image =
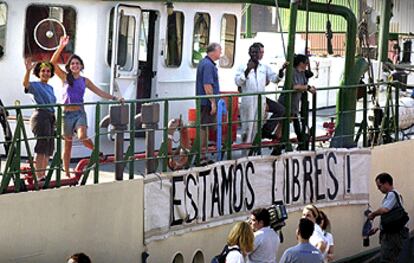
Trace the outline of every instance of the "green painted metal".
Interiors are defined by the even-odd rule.
[[[394,85],[395,99],[394,98],[395,103],[394,112],[394,131],[395,137],[394,135],[395,141],[399,141],[399,92],[399,85]]]
[[[234,95],[232,95],[230,94],[228,98],[228,109],[227,134],[226,148],[227,152],[227,160],[231,160],[232,158],[232,140],[233,122],[232,118],[233,114],[233,103]]]
[[[9,184],[11,176],[9,171],[14,169],[15,168],[11,165],[13,164],[13,160],[15,155],[17,138],[16,134],[20,134],[20,125],[17,124],[15,128],[14,134],[12,140],[7,157],[3,176],[1,182],[0,189],[0,193],[4,193],[6,190]]]
[[[14,191],[16,192],[20,192],[20,188],[21,184],[20,179],[20,172],[21,174],[20,166],[21,146],[21,141],[22,141],[21,137],[21,133],[24,129],[23,123],[20,110],[17,110],[18,124],[22,127],[19,132],[20,133],[15,134],[17,138],[17,142],[15,158],[14,156],[13,161],[13,165],[12,167],[14,168],[12,173],[13,175],[14,183],[15,187]],[[33,159],[29,157],[29,160],[32,160],[31,164],[33,167]],[[36,178],[35,174],[32,175]],[[34,172],[34,169],[30,169],[33,171]]]
[[[135,141],[134,139],[130,139],[128,148],[125,154],[125,158],[124,159],[128,166],[129,175],[129,179],[133,179],[134,177],[135,165],[135,158],[134,160],[135,154]],[[129,130],[129,134],[130,138],[135,138],[136,129],[135,124],[136,105],[136,101],[132,101],[131,103],[130,101],[130,109],[129,124],[130,122]]]
[[[4,193],[9,185],[11,180],[14,180],[15,186],[19,180],[20,166],[20,155],[19,153],[22,140],[26,148],[29,147],[27,135],[23,129],[25,129],[22,116],[18,113],[15,132],[12,141],[11,147],[6,162],[6,166],[0,187],[0,193]],[[92,153],[89,164],[85,171],[81,184],[85,184],[89,173],[95,166],[96,162],[99,162],[99,143],[96,143],[97,146]],[[392,103],[393,98],[389,87],[387,97],[388,99],[386,107],[390,112],[387,116],[397,116],[398,110],[398,102],[395,106]],[[55,166],[59,167],[56,173],[60,171],[61,163],[59,145],[58,150],[54,156],[47,176],[50,180]],[[398,132],[395,126],[398,121],[398,117],[387,122],[388,126],[383,125],[382,130],[391,133]],[[195,126],[200,134],[200,107],[201,97],[193,97],[188,97],[189,100],[196,100],[197,112],[197,121]],[[196,156],[200,154],[201,150],[201,142],[198,135],[193,145],[191,155]],[[352,85],[344,87],[334,87],[320,88],[319,90],[347,89],[354,89],[362,85]],[[168,101],[179,101],[186,98],[176,98],[150,99],[144,102]],[[257,96],[259,102],[264,94],[274,94],[269,92],[262,93],[242,94],[239,96]],[[359,60],[356,69],[352,72],[356,75],[360,74],[354,72],[363,71],[364,65],[363,60]],[[134,154],[130,147],[127,156],[123,162],[132,162],[131,157]],[[314,119],[316,115],[313,112],[312,119],[313,126],[311,132],[313,139],[315,133],[314,128],[316,127]],[[57,123],[61,125],[62,111],[58,107],[58,118]],[[136,101],[130,101],[132,109],[131,116],[133,116]],[[33,108],[33,106],[21,106],[15,111],[19,112],[23,108],[28,109]],[[229,105],[232,105],[232,101],[236,95],[229,94]],[[231,136],[231,118],[228,123],[229,127],[228,136]],[[100,134],[98,128],[95,140],[99,138]],[[214,96],[207,96],[208,98],[219,97],[220,95]],[[165,158],[165,155],[159,155],[159,158]],[[22,190],[19,185],[16,191]],[[279,93],[286,93],[291,91],[276,92]],[[315,104],[317,100],[315,96],[313,100]],[[58,133],[62,132],[58,125]],[[88,105],[94,105],[97,103],[88,103]],[[260,137],[260,130],[258,130],[258,137]],[[97,107],[105,103],[101,102]],[[231,117],[231,112],[229,107],[229,114]],[[313,141],[312,150],[315,147]],[[229,150],[229,144],[227,144],[227,150]],[[98,111],[97,118],[100,118]],[[130,117],[132,123],[134,119]],[[60,135],[58,135],[57,139],[60,139]],[[30,148],[26,150],[30,153]],[[260,107],[259,112],[263,111]],[[255,149],[261,147],[252,147]],[[47,188],[48,184],[43,187]],[[167,132],[166,128],[163,132]]]
[[[290,15],[288,37],[287,55],[286,59],[289,63],[286,73],[285,81],[284,85],[283,90],[288,91],[293,89],[293,73],[294,67],[293,69],[294,51],[295,43],[296,27],[298,7],[298,0],[290,2]],[[291,92],[285,98],[285,116],[287,116],[283,123],[282,142],[284,143],[286,151],[291,151],[292,149],[289,139],[290,129],[291,105]]]
[[[366,87],[364,87],[363,104],[363,119],[362,123],[363,139],[363,147],[368,147],[368,88]]]
[[[0,189],[0,193],[4,193],[6,191],[11,179],[13,179],[15,188],[15,192],[19,192],[22,182],[20,178],[21,172],[20,164],[21,160],[21,143],[23,140],[28,156],[30,170],[33,175],[35,184],[35,189],[38,190],[39,189],[37,179],[35,175],[35,170],[33,162],[33,159],[29,145],[27,134],[24,127],[24,123],[22,115],[21,109],[17,108],[16,111],[16,126],[12,141],[7,158],[3,177],[1,183]]]
[[[355,121],[356,99],[357,88],[343,88],[339,90],[337,98],[337,115],[336,113],[337,120],[335,130],[335,135],[331,142],[331,147],[339,148],[342,147],[350,148],[355,146],[354,137]],[[369,65],[365,59],[359,57],[354,65],[348,72],[344,72],[344,77],[340,84],[345,86],[350,85],[354,85],[358,84],[362,75],[369,69]]]
[[[94,150],[99,156],[100,150],[100,122],[101,118],[100,116],[101,108],[101,104],[98,102],[97,102],[95,110],[95,129],[94,146]],[[99,162],[99,158],[98,158],[95,164],[94,171],[94,182],[95,184],[99,183],[99,168],[100,164]]]
[[[391,0],[382,0],[381,5],[380,27],[379,36],[378,43],[379,41],[378,56],[378,61],[385,62],[387,61],[388,55],[388,48],[389,32],[390,22],[392,14],[393,1]]]
[[[59,187],[61,186],[61,181],[62,161],[60,157],[61,157],[62,149],[62,139],[63,139],[61,135],[62,133],[62,118],[63,114],[62,107],[61,105],[58,105],[57,110],[57,115],[58,113],[57,119],[56,126],[57,124],[57,129],[56,148],[56,152],[54,158],[55,162],[52,162],[52,164],[56,164],[57,169],[56,170],[56,186]]]
[[[125,158],[125,159],[128,163],[129,169],[128,167],[129,173],[129,179],[134,179],[135,163],[134,157],[135,153],[135,132],[136,128],[135,123],[136,108],[136,104],[135,102],[131,102],[130,107],[130,124],[129,128],[130,130],[129,139],[130,137],[129,144],[129,149],[131,149],[129,156],[127,151]]]
[[[95,184],[99,183],[99,165],[100,143],[100,134],[99,129],[100,113],[101,103],[97,101],[96,105],[95,116],[95,131],[94,150],[93,150],[88,164],[83,174],[82,180],[81,181],[81,185],[85,185],[92,169],[94,170],[94,182]]]
[[[194,155],[195,157],[195,163],[198,167],[200,165],[201,157],[202,142],[201,139],[201,99],[197,97],[196,102],[196,137],[193,144],[190,155],[189,162],[191,165]]]
[[[165,172],[167,171],[168,165],[168,143],[167,145],[168,139],[168,132],[169,112],[169,104],[167,99],[164,103],[164,118],[163,131],[164,129],[163,136],[163,142],[164,142],[161,148],[161,152],[160,156],[164,156],[162,164],[162,171]]]
[[[299,147],[297,147],[301,150],[308,150],[309,148],[309,143],[310,137],[308,133],[307,133],[309,125],[309,101],[308,99],[309,95],[307,92],[302,94],[301,103],[300,117],[301,119],[301,136],[303,140],[302,142],[298,142]]]
[[[317,100],[317,93],[313,94],[312,95],[312,127],[310,133],[311,131],[311,150],[314,151],[315,151],[316,133],[316,118]]]
[[[196,127],[197,125],[196,131],[196,135],[195,144],[197,151],[196,160],[195,164],[198,166],[200,165],[201,157],[202,144],[201,137],[201,99],[197,99],[196,102]],[[209,135],[207,132],[207,137],[208,139]],[[208,142],[206,146],[207,148],[208,146]]]
[[[252,142],[252,148],[250,149],[248,154],[249,156],[254,155],[259,155],[261,151],[262,135],[262,128],[261,130],[262,125],[261,124],[262,122],[260,118],[258,118],[257,132]],[[262,95],[257,95],[258,103],[258,116],[263,116],[262,110]]]
[[[30,169],[34,178],[35,184],[35,189],[37,190],[39,189],[36,175],[35,174],[35,170],[33,162],[34,159],[32,154],[30,148],[28,137],[26,131],[24,127],[24,123],[22,113],[18,108],[17,112],[18,120],[18,124],[22,127],[21,131],[21,135],[23,135],[23,139],[29,162]],[[20,162],[21,151],[21,147],[20,142],[16,153],[17,157],[18,155],[17,159],[19,159],[19,164]],[[18,176],[16,173],[16,180],[19,187],[20,185],[20,165],[19,166],[19,172]]]
[[[262,119],[261,117],[257,119],[259,120],[258,121],[257,126],[258,130],[257,132],[259,140],[258,139],[257,148],[257,154],[259,154],[261,153],[262,139]],[[261,114],[257,116],[262,116],[263,116],[262,99],[262,95],[258,95],[257,100],[258,98],[258,114]]]
[[[248,38],[252,38],[252,8],[251,4],[246,4],[246,8],[245,17],[246,28],[245,37]]]

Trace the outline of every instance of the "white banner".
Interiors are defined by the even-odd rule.
[[[261,156],[244,158],[232,161],[222,161],[206,167],[197,167],[184,171],[155,175],[148,175],[145,180],[145,230],[146,238],[168,235],[172,231],[184,232],[195,227],[210,227],[205,223],[221,223],[232,218],[238,217],[257,207],[266,207],[271,205],[276,201],[282,200],[288,207],[301,206],[310,203],[336,204],[342,201],[368,201],[368,181],[371,163],[370,149],[327,149],[322,151],[310,152],[297,152],[284,154],[280,156]]]

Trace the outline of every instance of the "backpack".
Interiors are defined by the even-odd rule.
[[[400,231],[404,228],[406,223],[409,221],[409,217],[407,213],[404,209],[401,203],[400,198],[398,193],[394,191],[392,191],[395,195],[397,203],[397,205],[388,212],[384,214],[381,215],[381,223],[382,229],[384,232],[391,233],[396,233]]]
[[[229,249],[227,245],[223,248],[223,249],[221,253],[220,254],[213,257],[211,261],[211,263],[225,263],[226,259],[227,256],[230,251],[239,251],[240,253],[240,249],[238,247],[232,248]]]

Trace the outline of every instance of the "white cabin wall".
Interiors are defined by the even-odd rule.
[[[75,54],[79,55],[84,60],[85,68],[83,74],[104,91],[109,92],[110,68],[106,62],[107,52],[107,37],[109,14],[112,6],[116,3],[98,1],[78,1],[74,5],[77,15],[77,25],[75,47]],[[85,110],[87,114],[88,126],[88,137],[94,139],[95,131],[95,106],[85,106]],[[80,143],[74,144],[74,148],[75,157],[89,155],[90,151]],[[85,93],[84,102],[95,102],[103,100],[97,95],[87,89]],[[108,113],[107,106],[102,106],[101,119]]]
[[[85,66],[84,75],[105,91],[109,91],[110,69],[106,62],[107,51],[109,12],[112,7],[119,3],[115,1],[81,0],[66,1],[60,0],[47,1],[43,0],[6,0],[8,16],[7,20],[5,54],[0,60],[0,66],[2,89],[10,92],[2,92],[1,98],[7,106],[13,105],[15,100],[20,100],[22,105],[33,105],[31,97],[23,92],[22,81],[25,70],[23,61],[25,20],[27,7],[32,4],[42,4],[62,6],[70,6],[76,10],[76,26],[75,53],[84,59]],[[153,10],[158,12],[158,21],[156,26],[154,54],[154,70],[157,74],[153,81],[151,97],[157,98],[195,96],[196,67],[191,64],[194,18],[195,12],[208,12],[211,18],[210,41],[220,42],[221,21],[223,14],[234,14],[237,18],[236,55],[233,67],[228,69],[219,67],[219,77],[222,91],[235,91],[236,87],[233,83],[235,69],[240,63],[237,56],[242,51],[238,50],[241,22],[241,4],[219,4],[209,5],[205,3],[174,3],[175,10],[183,12],[185,17],[182,64],[177,68],[170,68],[165,66],[165,58],[161,55],[165,49],[167,14],[165,4],[161,2],[135,1],[124,4],[140,6],[142,10]],[[182,114],[184,120],[187,120],[188,109],[195,106],[194,101],[170,103],[170,109],[169,118],[178,117]],[[95,109],[89,105],[86,109],[88,120],[88,136],[93,138],[95,131]],[[56,75],[49,82],[54,88],[59,103],[62,97],[62,83]],[[73,152],[73,157],[83,157],[89,155],[90,151],[75,141]],[[93,102],[100,101],[99,97],[87,90],[85,97],[85,102]],[[101,141],[103,147],[112,151],[111,143],[104,136]],[[107,114],[108,106],[102,106],[101,119]],[[160,124],[163,119],[163,107],[161,103]],[[32,110],[28,110],[23,113],[28,118],[31,114]],[[31,80],[36,80],[35,76],[31,76]]]
[[[84,75],[105,91],[109,91],[109,79],[110,69],[106,62],[106,48],[109,11],[117,3],[92,0],[55,1],[33,0],[20,0],[16,1],[6,0],[8,14],[6,32],[6,42],[4,55],[0,60],[1,84],[0,88],[2,91],[0,97],[5,105],[9,106],[13,105],[16,100],[20,101],[22,105],[34,105],[31,96],[24,93],[22,83],[25,72],[24,60],[23,56],[24,52],[24,39],[26,20],[25,21],[27,7],[33,4],[64,6],[72,7],[76,12],[76,27],[75,48],[74,52],[80,56],[84,61],[85,65]],[[48,83],[54,87],[55,94],[60,104],[63,92],[61,80],[55,75]],[[88,136],[92,137],[94,133],[95,114],[94,107],[86,107],[88,119]],[[75,142],[73,153],[74,157],[86,156],[91,152]],[[98,96],[87,90],[85,94],[85,102],[95,102],[101,100]],[[24,110],[24,116],[29,117],[32,111],[30,110]],[[30,81],[37,81],[36,77],[31,75]],[[30,137],[31,135],[30,129],[26,129]],[[105,110],[101,116],[105,116]],[[10,113],[14,116],[14,111]]]
[[[22,104],[33,104],[31,97],[23,92],[22,81],[25,71],[23,58],[24,46],[25,20],[27,7],[32,4],[43,4],[69,6],[75,9],[77,13],[75,53],[81,56],[85,63],[85,68],[84,75],[89,78],[97,84],[109,82],[109,67],[104,63],[106,38],[107,22],[109,11],[109,7],[114,4],[109,2],[76,0],[70,1],[19,0],[17,1],[7,0],[8,14],[6,33],[6,44],[4,57],[0,59],[1,83],[7,83],[7,90],[11,92],[2,92],[1,98],[6,105],[12,105],[16,99],[20,100]],[[61,89],[62,85],[60,80],[56,76],[50,80],[50,84],[54,87],[57,98],[60,100],[62,94]],[[87,92],[85,101],[96,101],[97,98]],[[36,76],[31,76],[31,80],[36,80]],[[2,90],[6,90],[4,86]]]
[[[24,20],[27,4],[22,1],[6,1],[7,5],[7,12],[6,41],[4,49],[4,56],[0,59],[1,91],[2,91],[0,97],[5,105],[14,105],[14,100],[20,100],[22,104],[32,104],[31,98],[24,93],[22,83],[25,70],[23,57],[24,37],[24,29],[25,25]]]
[[[154,8],[160,10],[159,25],[159,33],[155,40],[160,44],[156,48],[154,59],[157,66],[156,85],[152,87],[153,98],[182,97],[195,96],[195,88],[196,72],[197,68],[193,66],[192,61],[193,30],[194,24],[194,17],[197,12],[205,12],[210,14],[211,23],[210,32],[210,42],[220,42],[221,19],[224,14],[235,14],[237,18],[236,51],[236,57],[233,67],[228,69],[219,67],[219,76],[220,86],[222,91],[236,91],[237,89],[234,83],[234,74],[238,64],[237,55],[237,49],[240,38],[241,12],[241,4],[220,4],[208,5],[205,3],[174,3],[174,10],[184,12],[184,32],[182,61],[180,67],[166,67],[165,62],[165,57],[160,54],[166,54],[166,36],[167,14],[166,9],[164,4],[155,4],[148,2],[138,2],[142,9],[149,9]],[[182,117],[185,123],[187,123],[188,117],[188,109],[195,108],[195,102],[191,100],[184,101],[169,101],[169,119]],[[162,125],[164,108],[162,103],[160,103],[160,128]],[[157,134],[157,143],[162,141],[161,132]]]

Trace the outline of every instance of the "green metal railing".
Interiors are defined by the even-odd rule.
[[[51,187],[60,187],[64,185],[87,184],[90,172],[93,172],[93,183],[99,183],[99,175],[102,165],[108,165],[100,163],[101,139],[111,133],[107,131],[102,131],[99,125],[102,110],[115,102],[99,102],[97,103],[85,103],[84,107],[95,107],[95,118],[94,141],[95,147],[83,170],[78,172],[78,180],[69,182],[61,176],[62,168],[61,154],[62,150],[62,114],[64,105],[59,104],[53,105],[39,105],[6,107],[5,109],[16,114],[16,125],[9,152],[6,159],[4,168],[0,174],[1,178],[0,193],[6,193],[11,189],[16,192],[26,190],[25,178],[21,175],[27,173],[32,174],[33,190]],[[202,128],[201,121],[201,97],[188,97],[166,98],[125,101],[125,105],[129,107],[129,126],[125,132],[129,134],[129,146],[122,159],[113,161],[113,163],[123,163],[128,170],[130,180],[134,178],[137,162],[153,159],[158,161],[157,172],[169,172],[168,161],[172,156],[168,151],[168,123],[170,118],[179,116],[170,116],[170,110],[173,104],[194,103],[196,107],[196,119],[195,124],[185,126],[196,130],[196,134],[188,156],[188,165],[200,166],[202,146],[200,137]],[[277,146],[285,152],[293,149],[287,146],[292,143],[302,145],[301,149],[314,150],[318,147],[329,147],[329,145],[317,144],[317,137],[316,133],[318,122],[333,120],[342,114],[348,114],[352,111],[345,111],[324,115],[319,114],[320,110],[316,109],[318,96],[312,95],[312,110],[305,109],[300,119],[302,121],[307,120],[310,115],[311,127],[306,127],[304,141],[289,140],[288,144],[284,142],[273,141],[264,143],[262,139],[261,127],[264,121],[260,118],[256,120],[232,120],[233,112],[232,106],[228,107],[228,119],[222,123],[228,127],[226,135],[228,139],[223,143],[223,152],[228,160],[236,158],[242,154],[235,155],[236,151],[247,149],[250,155],[257,154],[271,154],[262,150],[270,147],[274,150]],[[399,121],[399,88],[401,83],[393,82],[389,83],[375,83],[377,88],[381,85],[387,85],[384,109],[385,114],[380,126],[368,128],[368,116],[369,106],[367,91],[369,85],[353,85],[347,86],[318,88],[318,92],[330,90],[353,89],[364,89],[364,94],[361,108],[353,112],[362,112],[362,119],[358,131],[342,135],[355,140],[355,146],[358,142],[365,147],[372,146],[378,140],[386,137],[396,141],[400,140]],[[30,144],[29,142],[40,138],[29,138],[26,132],[23,115],[23,111],[55,106],[57,119],[56,134],[56,151],[47,170],[45,183],[41,183],[37,181]],[[163,107],[162,127],[158,129],[135,129],[135,112],[137,103],[160,103]],[[136,155],[136,145],[135,134],[140,131],[162,133],[162,142],[155,156]],[[233,125],[239,125],[246,122],[257,122],[257,133],[251,144],[241,144],[230,139],[233,133]],[[264,93],[230,94],[210,96],[204,98],[216,98],[227,97],[228,105],[233,105],[233,101],[245,96],[252,96],[257,97],[258,105],[258,115],[262,117],[262,96],[267,95],[275,95],[275,92],[262,92]],[[22,161],[21,154],[23,146],[27,153],[28,165],[22,169]],[[290,90],[277,91],[276,94],[295,92]],[[324,141],[329,142],[332,134],[323,137]],[[282,116],[279,121],[290,119]],[[368,139],[370,133],[374,139]],[[212,154],[216,153],[213,146]],[[179,147],[176,142],[173,147]],[[285,128],[290,130],[289,125]]]

